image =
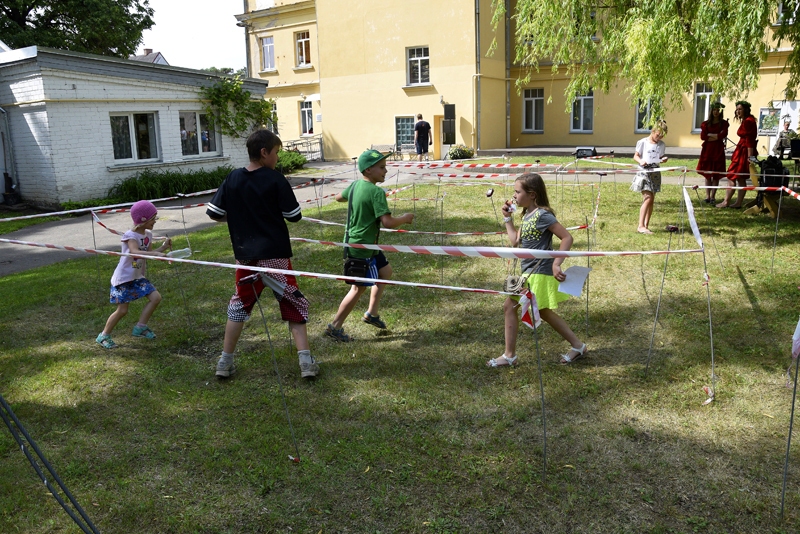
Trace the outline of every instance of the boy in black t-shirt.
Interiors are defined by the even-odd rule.
[[[292,253],[288,230],[284,219],[295,223],[302,218],[301,209],[286,178],[275,170],[282,142],[276,135],[267,130],[259,130],[250,135],[246,143],[250,161],[247,167],[234,170],[226,178],[208,205],[207,214],[214,220],[227,223],[237,265],[253,266],[292,270],[290,258]],[[282,319],[287,321],[297,348],[302,378],[314,378],[320,369],[310,352],[307,334],[308,302],[299,289],[295,276],[238,269],[235,274],[236,284],[235,292],[229,302],[222,354],[216,368],[217,377],[228,377],[235,372],[233,353],[246,321],[264,288],[271,289],[279,303]]]

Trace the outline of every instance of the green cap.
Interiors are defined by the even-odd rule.
[[[369,168],[383,160],[389,155],[387,154],[382,154],[376,150],[370,149],[364,151],[358,158],[358,170],[362,173]]]

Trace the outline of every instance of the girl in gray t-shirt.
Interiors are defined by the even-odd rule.
[[[514,182],[514,200],[517,206],[522,208],[522,221],[519,230],[514,226],[509,201],[503,206],[504,222],[511,246],[539,250],[552,250],[553,234],[560,239],[559,251],[568,251],[574,242],[571,234],[559,223],[550,207],[545,186],[541,176],[534,173],[525,173]],[[527,279],[527,286],[533,294],[542,320],[551,325],[570,345],[570,350],[561,356],[560,364],[569,364],[586,354],[587,349],[567,324],[555,311],[559,303],[569,298],[567,294],[558,291],[559,283],[566,279],[566,274],[560,269],[565,257],[538,259],[526,259],[522,261],[523,273],[531,273]],[[486,364],[490,367],[514,366],[517,362],[516,345],[519,323],[517,312],[520,297],[510,297],[504,302],[505,334],[505,351],[500,357],[491,359]]]

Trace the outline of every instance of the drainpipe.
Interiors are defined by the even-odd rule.
[[[505,67],[506,87],[506,142],[505,147],[510,148],[511,129],[510,106],[511,91],[510,72],[510,56],[511,52],[510,29],[510,16],[509,12],[510,4],[510,0],[505,0],[505,15],[504,19],[505,25]]]
[[[2,137],[2,145],[4,154],[3,167],[3,174],[5,179],[11,190],[4,191],[10,193],[19,192],[15,163],[8,119],[7,111],[0,107],[0,113],[2,113],[3,121],[2,131],[0,133]],[[11,176],[9,176],[5,158],[6,154],[10,163]]]
[[[475,10],[476,54],[476,74],[472,77],[475,81],[474,99],[475,103],[474,132],[476,154],[481,146],[481,113],[480,109],[481,89],[481,51],[480,28],[480,0],[475,0]]]
[[[249,25],[244,25],[246,56],[245,73],[245,77],[250,77],[250,58],[251,54],[250,45],[249,33],[248,31]],[[243,0],[244,8],[244,14],[249,13],[248,4],[248,0]]]

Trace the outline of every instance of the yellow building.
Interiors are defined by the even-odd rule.
[[[597,92],[579,97],[565,113],[566,76],[544,67],[521,89],[515,83],[522,70],[512,63],[513,48],[508,39],[514,36],[511,18],[503,19],[495,30],[492,24],[492,0],[407,0],[400,4],[383,0],[245,0],[245,13],[236,17],[247,30],[249,75],[269,82],[268,97],[275,100],[279,133],[284,141],[322,133],[326,159],[347,160],[374,144],[412,145],[417,113],[433,126],[433,154],[438,160],[449,148],[446,142],[462,143],[480,150],[540,146],[631,146],[649,131],[642,124],[647,111],[631,103],[623,80],[607,94]],[[699,80],[692,93],[684,95],[684,109],[668,113],[669,146],[700,147],[700,123],[707,118],[712,88]],[[754,114],[782,99],[787,75],[781,73],[784,55],[776,51],[764,64],[759,88],[748,95]],[[454,111],[452,123],[445,120],[445,108]],[[797,111],[793,111],[792,129],[797,129]],[[727,118],[732,118],[734,106],[727,106]],[[736,123],[732,123],[730,136],[735,140]],[[764,136],[758,147],[772,143]],[[455,135],[445,135],[448,125]]]

